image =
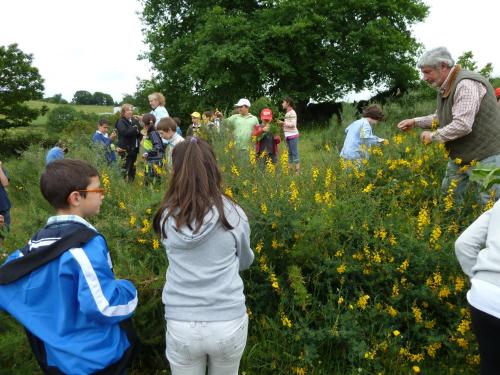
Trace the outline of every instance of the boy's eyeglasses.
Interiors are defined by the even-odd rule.
[[[101,188],[96,188],[95,189],[91,189],[79,190],[76,191],[80,192],[94,192],[98,193],[103,194],[105,193],[105,189]]]

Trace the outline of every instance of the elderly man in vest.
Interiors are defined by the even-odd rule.
[[[462,168],[469,165],[474,161],[486,165],[500,166],[500,112],[497,106],[494,89],[486,78],[477,73],[465,70],[455,63],[448,50],[442,46],[424,53],[417,65],[423,74],[423,79],[438,90],[437,99],[437,110],[435,114],[401,121],[398,125],[399,130],[407,131],[415,126],[427,129],[431,128],[432,123],[437,121],[438,127],[435,131],[422,131],[421,140],[425,145],[434,141],[444,143],[446,149],[449,153],[449,159],[442,185],[443,192],[447,191],[453,178],[457,183],[454,195],[460,199],[468,185],[470,168]],[[480,198],[484,205],[488,200],[491,194],[482,192]],[[493,185],[496,200],[500,197],[500,185]]]

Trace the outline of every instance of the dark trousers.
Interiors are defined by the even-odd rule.
[[[498,342],[500,335],[500,319],[486,313],[471,306],[470,306],[472,326],[472,329],[475,334],[479,344],[480,360],[480,375],[496,375],[500,374],[500,346]]]
[[[135,165],[138,154],[138,150],[132,150],[121,154],[122,162],[122,171],[125,178],[130,182],[134,180],[136,172],[136,167]]]

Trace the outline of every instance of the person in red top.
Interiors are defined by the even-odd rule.
[[[500,108],[500,87],[499,87],[495,89],[495,93],[497,101],[497,104]]]
[[[263,123],[255,125],[252,134],[252,136],[256,137],[256,153],[260,163],[264,168],[268,159],[273,163],[277,163],[278,146],[280,139],[279,135],[275,135],[271,130],[271,122],[273,118],[273,114],[270,108],[263,108],[260,114],[260,118]]]

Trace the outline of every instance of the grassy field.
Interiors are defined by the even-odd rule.
[[[107,106],[87,105],[65,104],[59,104],[49,103],[42,101],[27,101],[28,106],[38,109],[42,108],[43,105],[48,106],[49,110],[59,106],[69,106],[73,108],[78,111],[81,111],[87,113],[94,113],[98,114],[105,113],[113,113],[113,106]],[[47,113],[45,116],[39,116],[34,122],[33,120],[33,125],[45,125],[47,121]]]

